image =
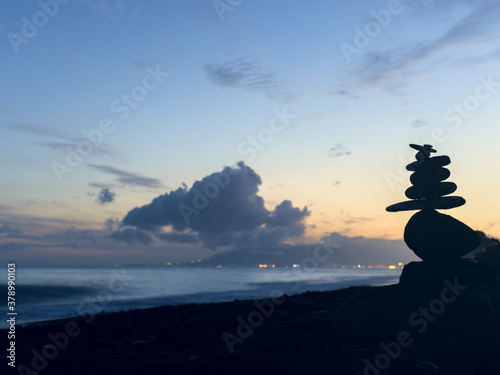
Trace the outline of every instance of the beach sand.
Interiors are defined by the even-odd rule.
[[[423,325],[410,326],[406,316],[399,324],[394,324],[394,303],[398,303],[398,285],[376,287],[356,287],[324,292],[311,292],[273,299],[158,307],[144,310],[135,310],[45,322],[16,327],[16,369],[12,369],[5,363],[1,366],[17,374],[151,374],[371,374],[419,374],[432,373],[433,364],[439,368],[439,374],[467,375],[500,374],[500,339],[497,317],[486,333],[475,327],[472,334],[461,332],[462,327],[454,327],[454,335],[449,335],[447,329],[431,329],[447,318],[445,313],[435,318],[422,333],[418,331]],[[499,285],[488,286],[488,295],[498,318],[500,310]],[[7,337],[7,331],[2,329],[0,336]]]

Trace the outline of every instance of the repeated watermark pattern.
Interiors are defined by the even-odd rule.
[[[249,313],[245,320],[241,315],[236,318],[237,326],[235,330],[235,334],[225,331],[222,336],[228,350],[232,355],[235,351],[235,345],[242,344],[250,337],[254,334],[255,330],[262,326],[267,318],[271,317],[275,310],[275,306],[279,306],[286,301],[288,293],[294,293],[299,288],[300,284],[316,271],[321,263],[326,261],[335,251],[340,245],[327,237],[326,242],[317,245],[313,251],[313,256],[306,257],[299,268],[289,269],[285,276],[286,279],[290,278],[295,280],[294,285],[284,290],[278,289],[271,291],[269,298],[262,300],[254,300],[253,303],[255,309]]]

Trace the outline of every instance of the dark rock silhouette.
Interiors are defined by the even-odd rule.
[[[409,248],[413,250],[416,255],[425,260],[433,260],[446,259],[465,255],[480,245],[480,238],[474,230],[458,220],[448,215],[442,214],[433,209],[425,209],[412,216],[405,228],[404,239]]]
[[[465,256],[471,258],[489,266],[494,268],[498,272],[500,273],[500,241],[495,238],[490,238],[486,236],[483,232],[477,232],[482,239],[482,246],[470,253]]]
[[[392,212],[421,209],[448,209],[458,207],[465,204],[465,200],[460,196],[447,196],[457,190],[457,186],[452,182],[442,182],[450,176],[450,171],[442,166],[449,165],[451,161],[448,156],[444,156],[430,157],[430,153],[436,152],[431,145],[417,145],[411,144],[409,146],[419,151],[416,155],[417,161],[407,165],[406,169],[414,172],[410,177],[413,186],[406,190],[405,195],[412,200],[395,204],[386,208],[387,211]]]
[[[456,191],[457,185],[452,182],[443,182],[450,174],[449,170],[442,167],[451,163],[449,156],[430,157],[430,154],[436,152],[431,145],[420,145],[409,144],[413,148],[419,151],[416,156],[417,161],[407,165],[407,170],[415,171],[410,178],[413,186],[406,190],[405,195],[414,201],[403,202],[387,207],[387,211],[393,212],[405,210],[422,209],[410,219],[405,229],[404,239],[409,248],[413,250],[417,256],[424,260],[442,260],[461,257],[478,247],[482,241],[476,232],[465,224],[450,216],[439,213],[434,209],[447,209],[457,207],[466,203],[462,197],[444,197]]]
[[[377,290],[363,289],[359,295],[336,312],[331,321],[334,331],[343,336],[349,336],[355,340],[372,334],[378,340],[397,336],[399,332],[409,332],[415,339],[423,334],[444,345],[451,343],[489,337],[496,322],[496,315],[489,296],[497,297],[498,272],[488,264],[462,257],[478,248],[482,241],[478,233],[462,222],[448,215],[440,213],[436,209],[451,209],[465,204],[465,199],[459,196],[448,196],[458,188],[453,182],[444,182],[450,175],[450,171],[444,167],[452,162],[448,156],[429,156],[437,151],[430,145],[411,145],[417,151],[416,161],[407,166],[407,170],[413,171],[410,180],[413,185],[406,192],[406,196],[412,200],[402,202],[386,207],[389,212],[417,210],[405,227],[404,239],[409,248],[422,260],[405,265],[398,284],[381,287]],[[491,258],[483,252],[475,255]],[[500,255],[500,245],[496,244],[499,251],[495,253]]]
[[[437,285],[445,280],[453,280],[456,276],[464,285],[477,284],[484,284],[496,282],[497,272],[489,265],[475,260],[464,258],[459,258],[454,260],[446,262],[411,262],[405,266],[400,277],[400,284],[409,287],[417,287]]]
[[[450,177],[450,172],[448,169],[440,167],[429,167],[427,169],[415,172],[410,176],[410,180],[413,185],[423,184],[430,183],[438,181],[443,181]]]
[[[400,285],[405,295],[432,300],[439,290],[445,290],[443,285],[460,285],[463,290],[459,302],[454,304],[453,311],[440,325],[444,327],[453,327],[447,334],[456,334],[455,329],[460,329],[468,337],[475,337],[487,334],[495,320],[494,312],[487,294],[480,285],[496,283],[498,272],[489,265],[461,257],[478,248],[482,241],[481,237],[470,227],[451,216],[440,213],[435,209],[449,209],[466,204],[462,197],[445,196],[454,192],[457,188],[456,184],[443,181],[450,176],[450,171],[443,167],[451,162],[448,156],[429,157],[436,152],[431,145],[409,145],[418,151],[416,161],[407,166],[408,170],[414,171],[410,178],[413,186],[406,190],[405,195],[412,200],[387,207],[387,211],[422,209],[412,216],[405,228],[404,239],[409,248],[424,261],[412,262],[405,266],[400,278]]]
[[[406,196],[415,200],[403,202],[387,207],[388,211],[392,212],[404,210],[417,209],[422,209],[412,216],[405,228],[404,239],[408,247],[424,262],[412,262],[405,267],[400,279],[402,284],[415,283],[433,283],[446,279],[458,278],[462,283],[470,284],[494,282],[496,278],[496,270],[487,264],[481,264],[461,257],[473,251],[483,242],[482,237],[470,227],[451,216],[437,212],[436,209],[452,208],[465,204],[465,200],[461,197],[444,197],[456,190],[456,184],[449,182],[443,182],[450,174],[449,170],[442,167],[451,163],[449,156],[442,156],[430,157],[430,154],[436,152],[431,145],[409,145],[418,151],[416,157],[417,161],[409,164],[406,169],[414,171],[410,178],[413,186],[406,191]],[[449,204],[442,204],[446,198]]]

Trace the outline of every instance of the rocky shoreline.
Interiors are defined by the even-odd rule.
[[[414,311],[417,315],[411,324],[411,314],[405,315],[394,306],[406,306],[400,284],[378,287],[353,287],[329,292],[312,292],[266,300],[249,300],[220,303],[167,306],[45,322],[17,327],[16,338],[16,370],[4,367],[18,374],[293,374],[417,374],[434,373],[436,365],[440,374],[467,375],[486,374],[498,374],[500,370],[500,331],[498,321],[500,310],[500,287],[499,282],[483,286],[494,310],[494,322],[485,333],[481,327],[448,327],[448,311],[433,315],[440,306],[431,307],[432,301],[418,301]],[[429,306],[427,328],[423,330],[425,315],[420,315],[418,308]],[[463,296],[459,295],[455,300],[458,307]],[[445,298],[451,299],[455,291],[451,290]],[[7,330],[2,330],[0,336],[7,337]],[[452,316],[453,311],[446,306]]]

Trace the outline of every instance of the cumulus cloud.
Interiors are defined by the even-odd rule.
[[[293,206],[291,201],[285,200],[276,206],[271,212],[265,207],[263,198],[258,195],[259,186],[262,182],[260,176],[241,161],[236,167],[225,167],[222,171],[213,173],[194,183],[191,188],[184,186],[154,199],[149,204],[131,209],[122,221],[122,226],[145,231],[164,241],[180,243],[194,243],[201,242],[204,246],[214,249],[220,247],[233,247],[253,249],[276,246],[289,239],[301,237],[305,231],[304,221],[310,213],[305,206],[302,210]],[[164,231],[165,226],[169,228],[169,232]]]
[[[199,242],[199,239],[197,235],[192,233],[186,233],[171,232],[167,233],[161,233],[157,234],[157,237],[163,240],[170,242],[178,243],[183,244],[189,243],[191,244],[195,244]]]
[[[250,230],[254,229],[261,225],[268,216],[268,212],[265,208],[263,199],[257,195],[258,187],[261,183],[260,177],[242,162],[238,164],[239,168],[226,167],[222,172],[217,172],[205,177],[200,181],[196,181],[190,189],[185,186],[169,193],[157,197],[149,204],[131,210],[123,220],[123,224],[151,230],[165,226],[172,226],[175,231],[183,231],[189,228],[201,234],[210,235],[216,235],[227,231]]]
[[[80,240],[87,240],[93,242],[97,242],[97,238],[95,234],[90,230],[83,229],[85,230],[78,229],[74,226],[73,226],[66,230],[65,237],[68,238]]]
[[[265,226],[272,228],[286,228],[290,236],[302,236],[305,231],[304,219],[310,214],[306,207],[302,211],[299,208],[293,207],[292,202],[288,200],[284,200],[283,202],[276,206],[275,210],[271,212]]]
[[[108,188],[103,188],[99,193],[98,197],[97,198],[97,202],[102,205],[113,202],[115,198],[115,193],[110,191]]]
[[[147,245],[153,244],[154,240],[152,234],[149,232],[141,229],[131,228],[125,228],[118,231],[112,232],[111,236],[114,240],[126,242],[131,243],[137,243]]]
[[[109,230],[114,230],[119,226],[120,222],[121,221],[115,218],[107,218],[104,223],[104,229]]]

